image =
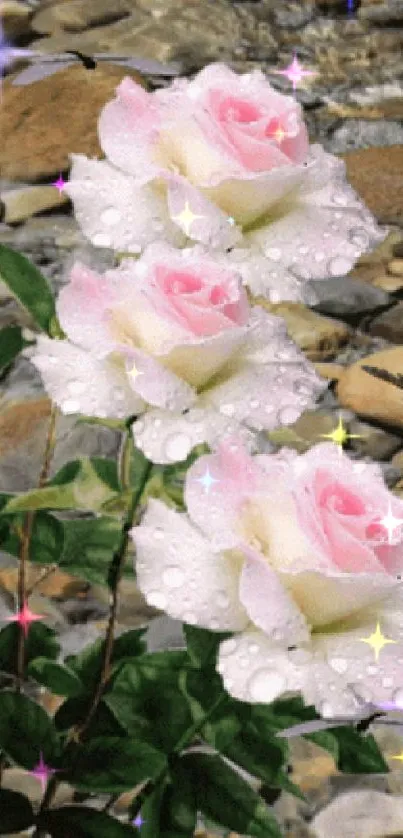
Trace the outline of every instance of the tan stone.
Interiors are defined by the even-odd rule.
[[[384,338],[392,343],[403,344],[403,302],[398,303],[372,319],[368,327],[368,332],[372,335]]]
[[[386,370],[393,374],[403,374],[403,347],[396,347],[368,355],[345,369],[336,386],[336,394],[341,405],[352,410],[359,415],[401,428],[403,427],[403,391],[392,384],[377,378],[361,369],[364,364]]]
[[[125,17],[134,12],[133,7],[133,0],[114,0],[113,4],[106,0],[70,0],[68,3],[58,3],[38,11],[33,18],[33,26],[38,33],[52,33],[61,30],[69,32],[80,32],[90,27],[108,24]],[[137,14],[141,15],[135,10]]]
[[[7,77],[2,89],[2,106],[0,110],[0,177],[15,180],[28,180],[35,181],[68,170],[70,166],[69,153],[81,153],[91,157],[102,158],[103,154],[97,138],[97,121],[103,105],[114,97],[116,87],[126,75],[145,86],[143,79],[136,71],[105,63],[90,71],[80,65],[71,66],[33,84],[19,87],[11,85],[10,80],[14,77]]]
[[[280,303],[265,303],[264,307],[269,311],[284,318],[290,336],[311,361],[323,361],[330,360],[336,355],[340,348],[347,344],[352,331],[349,326],[333,318],[327,317],[312,311],[301,303],[284,302]],[[255,299],[263,305],[260,297]]]
[[[299,418],[296,422],[285,427],[277,428],[272,431],[266,432],[267,438],[273,443],[279,446],[283,445],[293,449],[299,453],[303,453],[311,448],[312,446],[324,441],[337,427],[339,418],[341,418],[346,431],[349,432],[349,417],[344,415],[344,411],[339,411],[337,416],[333,410],[326,413],[320,413],[306,410]]]
[[[394,276],[385,273],[375,277],[371,284],[389,293],[393,293],[400,290],[403,286],[403,276]]]
[[[50,598],[61,598],[65,599],[73,597],[78,597],[88,586],[88,584],[56,568],[52,573],[41,581],[45,571],[49,568],[28,562],[26,566],[26,586],[29,591],[35,584],[35,589],[38,593]],[[15,594],[17,590],[18,570],[15,568],[5,568],[0,570],[0,587],[10,594]]]
[[[33,804],[39,805],[42,799],[43,794],[40,781],[27,771],[20,768],[9,768],[4,771],[2,778],[2,787],[22,793],[28,797]],[[74,789],[66,783],[62,782],[58,787],[53,801],[56,805],[61,805],[72,802]]]
[[[0,0],[0,18],[3,32],[7,42],[25,35],[32,34],[31,23],[33,13],[33,9],[23,5],[15,0]]]
[[[4,207],[2,219],[6,224],[10,224],[22,221],[34,215],[50,209],[57,208],[68,203],[70,199],[67,195],[59,192],[57,188],[51,185],[42,185],[38,186],[25,187],[18,189],[8,190],[0,193],[0,200]]]
[[[403,277],[403,259],[397,258],[388,263],[388,270],[393,276]]]
[[[382,147],[365,148],[351,151],[337,155],[346,162],[348,180],[368,207],[374,214],[381,224],[400,223],[403,219],[403,145],[393,145],[386,148]]]
[[[320,376],[329,380],[339,380],[345,369],[344,365],[333,363],[321,363],[316,362],[314,365],[315,369]]]

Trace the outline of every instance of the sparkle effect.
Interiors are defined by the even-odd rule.
[[[193,223],[196,219],[200,219],[204,216],[194,214],[190,208],[188,201],[185,201],[185,207],[177,216],[172,216],[173,220],[177,221],[179,225],[183,227],[187,236],[190,237],[190,228]]]
[[[36,777],[40,781],[43,793],[44,791],[50,776],[58,771],[58,769],[53,769],[46,765],[44,761],[42,752],[40,752],[40,760],[34,768],[29,773]]]
[[[379,654],[385,644],[391,643],[396,644],[394,643],[398,642],[391,639],[388,639],[382,635],[379,622],[377,624],[375,632],[367,638],[359,638],[359,642],[365,642],[373,648],[375,653],[375,657],[376,663],[379,658]]]
[[[203,486],[207,493],[211,487],[215,483],[219,483],[220,481],[211,475],[208,466],[202,478],[195,478],[196,482],[200,482]]]
[[[16,615],[6,618],[10,621],[19,622],[24,632],[25,636],[27,636],[29,625],[32,622],[43,619],[44,615],[38,615],[31,612],[26,601],[24,603],[23,607]]]
[[[142,372],[137,369],[135,363],[133,362],[132,368],[128,369],[128,375],[132,376],[133,382],[139,375],[143,374]]]
[[[320,436],[324,438],[328,438],[332,441],[339,446],[339,453],[342,454],[342,447],[345,442],[349,439],[356,438],[366,438],[361,435],[357,434],[349,434],[344,427],[341,417],[339,415],[339,423],[336,429],[330,433],[326,434],[320,434]]]
[[[388,531],[388,544],[390,545],[392,542],[392,531],[403,525],[403,519],[395,518],[392,513],[390,500],[389,499],[388,508],[388,514],[378,521],[376,521]],[[400,542],[401,538],[400,536],[397,541]]]
[[[289,66],[284,70],[271,70],[271,72],[285,76],[292,82],[294,93],[296,89],[296,85],[300,83],[304,76],[313,76],[318,74],[314,71],[304,70],[302,66],[299,62],[295,54],[294,55],[293,60]]]
[[[403,762],[403,750],[399,755],[395,755],[391,757],[392,759],[399,760]]]
[[[143,818],[142,819],[141,814],[139,814],[132,823],[133,823],[133,825],[140,829],[141,827],[145,822]]]
[[[63,179],[61,174],[60,172],[58,180],[52,183],[53,186],[58,189],[60,195],[63,190],[66,182]]]

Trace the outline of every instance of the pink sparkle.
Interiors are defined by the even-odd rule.
[[[294,92],[295,92],[296,86],[303,78],[305,76],[310,76],[317,75],[315,71],[304,70],[297,58],[295,54],[292,63],[284,70],[272,70],[270,71],[276,74],[280,74],[286,76],[292,83]]]
[[[57,772],[57,769],[53,769],[46,765],[44,761],[42,752],[40,752],[40,760],[34,768],[29,773],[39,779],[42,787],[42,792],[44,792],[47,783],[49,778],[52,774]]]
[[[25,601],[23,607],[18,613],[19,614],[6,618],[11,621],[19,622],[23,629],[25,636],[27,636],[28,628],[30,623],[38,620],[43,619],[44,615],[39,615],[32,613]]]
[[[59,190],[59,195],[63,190],[66,182],[63,179],[61,174],[60,172],[58,180],[52,183],[53,186]]]

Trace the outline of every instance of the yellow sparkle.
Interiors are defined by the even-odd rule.
[[[137,369],[134,362],[133,363],[132,368],[128,369],[128,375],[132,376],[133,380],[139,375],[143,374],[142,372]]]
[[[403,762],[403,752],[402,750],[401,754],[397,755],[394,755],[390,758],[394,759],[399,760]]]
[[[351,434],[344,428],[342,420],[339,415],[339,423],[336,429],[334,429],[331,433],[325,434],[320,434],[321,437],[331,439],[335,444],[339,445],[340,449],[340,454],[343,445],[348,439],[357,438],[363,438],[363,435],[355,434]]]
[[[377,624],[375,632],[367,638],[359,638],[360,642],[365,642],[373,648],[375,653],[375,660],[378,661],[380,651],[382,650],[383,646],[389,643],[394,643],[398,642],[391,639],[388,639],[382,635],[379,622]]]
[[[185,208],[177,215],[172,217],[174,220],[179,222],[185,229],[186,235],[190,237],[190,228],[193,223],[196,219],[200,219],[204,216],[194,214],[190,208],[188,201],[185,201]]]

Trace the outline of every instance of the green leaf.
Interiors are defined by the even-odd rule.
[[[58,709],[54,717],[55,725],[58,731],[64,732],[73,726],[81,723],[87,716],[92,703],[92,696],[89,692],[85,694],[67,699]],[[124,735],[125,731],[105,704],[101,700],[88,726],[86,735],[90,738],[104,735],[120,737]]]
[[[46,512],[38,511],[35,516],[33,521],[29,552],[29,560],[41,564],[59,564],[63,552],[64,540],[64,531],[62,523],[52,515]],[[24,516],[17,515],[0,518],[0,539],[1,549],[15,556],[19,556],[21,543],[20,538],[16,531],[21,531],[23,524]]]
[[[44,509],[80,509],[97,512],[102,509],[103,504],[115,497],[119,488],[116,473],[116,464],[112,461],[95,458],[83,457],[76,461],[66,464],[56,476],[43,488],[33,490],[15,495],[3,508],[1,513],[6,515],[17,512]]]
[[[0,695],[0,747],[10,759],[28,770],[32,769],[39,761],[41,751],[46,763],[52,767],[57,765],[60,755],[60,746],[58,737],[52,721],[43,708],[22,694],[4,690]]]
[[[24,255],[4,245],[0,245],[0,278],[8,287],[11,292],[28,312],[41,330],[52,336],[51,325],[57,323],[54,297],[50,286],[47,280],[33,263],[28,260]]]
[[[96,685],[99,679],[101,671],[103,659],[103,651],[105,642],[104,638],[99,638],[97,641],[84,647],[78,655],[71,655],[66,657],[65,662],[85,686],[88,692]],[[127,631],[114,640],[111,658],[112,672],[114,671],[114,665],[120,664],[128,658],[131,659],[143,654],[146,649],[146,645],[142,638],[148,629],[141,628]]]
[[[81,681],[74,672],[67,667],[51,661],[44,657],[36,657],[29,665],[27,669],[27,674],[44,686],[55,695],[71,697],[82,693],[84,688]]]
[[[267,806],[256,792],[228,765],[217,755],[210,755],[202,753],[191,753],[183,755],[182,762],[186,769],[191,771],[196,792],[198,809],[219,824],[242,834],[246,834],[258,838],[281,838],[281,833],[277,822]]]
[[[55,838],[101,838],[132,838],[135,834],[133,829],[128,825],[124,825],[106,813],[82,806],[66,806],[59,808],[49,809],[42,813],[38,819],[38,826]]]
[[[135,738],[111,736],[103,736],[75,746],[66,752],[64,762],[66,766],[66,781],[70,783],[76,788],[83,791],[102,793],[120,793],[130,789],[147,779],[154,779],[166,768],[167,762],[164,755],[147,743]]]
[[[192,662],[196,666],[200,668],[208,666],[214,668],[220,643],[233,636],[231,632],[220,633],[214,632],[185,624],[183,628],[187,645],[187,651]]]
[[[122,664],[113,678],[103,699],[104,703],[111,709],[117,719],[132,736],[141,731],[141,737],[170,754],[181,736],[192,726],[193,721],[188,702],[179,689],[179,678],[183,667],[186,666],[187,656],[185,652],[168,652],[146,654]]]
[[[276,741],[263,741],[254,731],[251,724],[239,732],[237,736],[228,743],[224,750],[225,755],[253,776],[272,786],[276,785],[276,778],[283,765],[284,757],[283,750]]]
[[[13,833],[31,827],[34,822],[34,814],[29,799],[20,793],[6,789],[0,789],[0,834]]]
[[[49,659],[56,659],[60,651],[60,646],[57,640],[55,631],[39,621],[31,623],[25,642],[25,660],[27,665],[32,660],[40,656],[44,656]],[[0,630],[0,670],[15,675],[17,674],[17,660],[19,636],[21,630],[19,625],[15,622],[12,622]]]
[[[306,735],[306,738],[311,739],[331,752],[335,758],[338,769],[344,772],[357,774],[388,773],[389,769],[372,734],[358,732],[354,727],[345,727],[333,728],[332,732],[326,731]],[[333,741],[330,749],[319,733],[325,733],[332,737]]]
[[[30,344],[22,336],[22,329],[18,326],[11,325],[4,328],[0,331],[0,374],[3,374],[13,362],[22,349]]]
[[[223,687],[222,679],[214,669],[206,670],[199,670],[189,669],[181,671],[179,679],[179,687],[182,693],[187,699],[194,724],[201,723],[208,713],[208,717],[199,729],[200,736],[210,745],[220,751],[224,750],[228,743],[232,741],[241,729],[242,725],[238,717],[236,703],[231,697],[227,695]],[[206,680],[209,685],[208,693],[206,689]],[[217,705],[211,712],[211,709],[216,703]]]
[[[106,585],[109,566],[113,555],[119,545],[122,529],[122,522],[107,516],[100,516],[93,519],[63,521],[64,539],[64,549],[61,559],[58,563],[60,568],[74,576],[85,579],[96,584]],[[123,570],[123,576],[133,578],[133,564],[131,559],[128,555]]]
[[[184,766],[178,762],[171,765],[170,776],[164,779],[146,800],[141,809],[141,815],[144,821],[141,830],[141,838],[193,838],[197,819],[197,807],[195,791],[193,787],[191,775],[185,771]]]

